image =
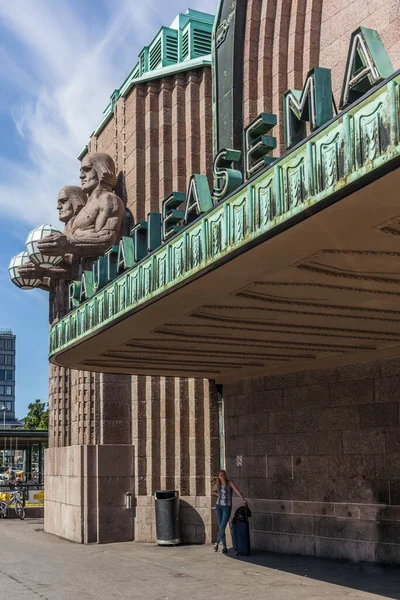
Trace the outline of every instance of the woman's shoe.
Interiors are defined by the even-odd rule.
[[[218,552],[218,543],[215,543],[213,547],[214,552]]]
[[[226,546],[223,547],[221,552],[224,554],[227,554],[228,552],[228,550]]]

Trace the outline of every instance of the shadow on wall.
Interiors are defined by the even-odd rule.
[[[115,191],[116,195],[122,199],[125,206],[125,218],[123,230],[122,235],[126,236],[130,236],[131,229],[134,224],[134,218],[130,210],[127,206],[127,195],[125,174],[123,172],[119,172],[117,179],[117,183]]]
[[[400,575],[399,568],[395,566],[382,566],[369,563],[353,564],[338,560],[322,559],[307,556],[283,555],[268,553],[256,553],[248,557],[236,557],[232,548],[227,556],[239,562],[252,564],[269,569],[277,570],[302,577],[332,584],[339,586],[369,593],[387,598],[400,599]]]
[[[204,521],[196,509],[188,503],[180,499],[180,517],[181,539],[183,543],[196,544],[204,544],[206,540],[206,535]]]
[[[127,197],[126,182],[125,175],[121,170],[118,174],[117,179],[117,184],[115,190],[116,195],[118,195],[123,201],[126,207],[127,205]]]

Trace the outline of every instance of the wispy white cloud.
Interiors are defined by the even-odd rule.
[[[55,198],[62,185],[78,183],[78,164],[76,156],[100,121],[102,113],[114,88],[119,86],[135,63],[140,49],[151,40],[161,24],[169,25],[178,12],[184,11],[189,7],[184,0],[173,0],[167,3],[157,0],[150,3],[121,0],[117,2],[95,0],[85,3],[45,0],[20,0],[16,2],[0,3],[0,21],[15,43],[18,52],[14,55],[4,47],[0,47],[0,58],[7,72],[1,76],[3,81],[7,78],[13,89],[13,98],[9,108],[15,125],[15,132],[22,140],[27,152],[27,159],[22,162],[14,162],[2,148],[0,154],[0,212],[26,222],[27,228],[42,222],[56,222]],[[191,8],[215,13],[216,0],[195,0],[188,3]],[[103,19],[95,17],[101,5]]]
[[[5,266],[0,266],[0,287],[4,302],[5,301],[12,302],[14,306],[23,305],[27,298],[21,292],[21,290],[16,287],[10,282],[8,270]],[[28,299],[30,303],[34,302],[46,308],[48,307],[48,294],[40,289],[33,289],[28,291],[29,293]]]

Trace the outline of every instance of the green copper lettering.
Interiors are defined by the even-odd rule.
[[[276,115],[268,113],[261,113],[257,118],[252,121],[244,131],[245,174],[247,179],[251,177],[262,168],[274,162],[275,158],[267,155],[277,146],[276,137],[266,135],[277,123],[277,119]]]
[[[86,270],[82,272],[81,280],[79,297],[80,303],[87,299],[94,295],[93,278],[93,272]]]
[[[345,74],[339,108],[342,110],[358,99],[384,79],[388,77],[394,73],[394,69],[380,37],[377,31],[369,28],[361,27],[352,33],[346,66]]]
[[[309,121],[311,132],[324,124],[331,119],[333,115],[332,104],[332,96],[331,73],[330,69],[315,67],[309,71],[302,90],[288,90],[283,97],[284,119],[284,136],[286,148],[290,148],[304,139],[307,135],[306,122]]]
[[[95,261],[92,268],[93,274],[93,287],[96,292],[101,288],[107,283],[107,260],[105,257],[101,257]]]
[[[79,306],[80,302],[80,292],[81,282],[79,281],[73,281],[69,284],[68,293],[68,301],[69,309],[71,310]]]
[[[129,237],[122,237],[119,243],[118,249],[117,266],[117,274],[125,270],[134,266],[135,262],[135,251],[133,239]]]
[[[186,224],[194,220],[197,216],[206,212],[212,208],[213,204],[207,177],[205,175],[193,174],[190,180],[185,209],[184,222]]]
[[[113,245],[106,251],[104,256],[107,262],[107,281],[114,279],[117,273],[117,266],[118,254],[119,246]]]
[[[218,202],[238,188],[243,182],[243,177],[240,171],[232,168],[232,164],[239,161],[241,157],[241,152],[233,149],[221,149],[215,158],[213,165],[213,174],[215,181],[215,188],[213,189],[212,196],[215,202]]]
[[[182,221],[185,215],[184,211],[178,209],[185,201],[186,198],[184,193],[180,192],[174,192],[164,200],[162,204],[162,236],[164,241],[182,229],[183,228],[177,224]]]
[[[134,261],[135,263],[139,261],[145,257],[147,253],[147,221],[139,221],[131,230],[131,235],[133,236],[134,244]]]
[[[161,232],[161,214],[154,212],[150,212],[147,217],[147,222],[148,226],[147,231],[147,251],[151,252],[158,248],[161,244],[162,239]]]

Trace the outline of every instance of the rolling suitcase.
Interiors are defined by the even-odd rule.
[[[246,506],[242,506],[237,509],[232,520],[231,529],[233,546],[236,551],[236,555],[248,556],[250,553],[250,535],[248,519],[251,515],[250,509]]]

